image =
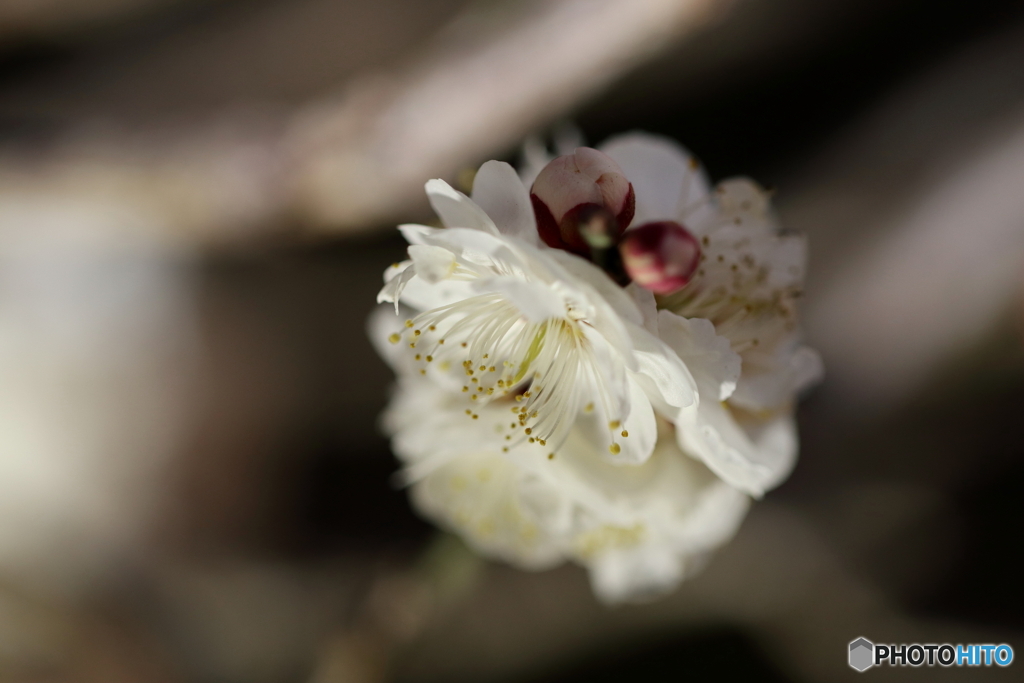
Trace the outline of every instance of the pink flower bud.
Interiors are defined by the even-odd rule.
[[[633,188],[615,161],[600,151],[580,146],[573,154],[558,157],[550,162],[538,175],[531,190],[531,198],[541,239],[549,246],[589,255],[590,246],[580,231],[581,224],[590,222],[590,231],[594,229],[593,218],[598,212],[610,216],[606,228],[610,233],[607,237],[608,244],[614,244],[632,220],[635,207],[635,197]]]
[[[680,289],[689,282],[699,263],[701,250],[698,240],[680,224],[668,221],[644,224],[631,230],[625,234],[619,246],[624,268],[635,283],[657,294],[670,294]]]

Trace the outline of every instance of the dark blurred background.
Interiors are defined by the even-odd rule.
[[[0,0],[0,681],[317,682],[792,681],[852,681],[845,648],[858,635],[879,642],[1008,643],[1024,653],[1024,495],[1024,89],[1024,6],[1004,0],[736,0]],[[756,505],[736,539],[673,596],[651,605],[610,609],[597,604],[579,567],[532,574],[478,560],[415,516],[391,476],[398,467],[376,425],[391,377],[363,331],[385,267],[402,256],[396,222],[431,219],[421,188],[427,177],[457,180],[487,158],[517,159],[524,138],[563,138],[574,125],[590,143],[632,128],[671,135],[701,157],[714,179],[747,174],[772,188],[785,227],[809,235],[812,253],[804,309],[807,336],[825,357],[827,378],[800,406],[802,454],[793,478]],[[1010,669],[876,669],[865,675],[887,680],[1017,680]]]

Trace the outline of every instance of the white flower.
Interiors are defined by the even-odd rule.
[[[418,375],[405,375],[385,416],[385,426],[394,435],[393,450],[408,466],[407,475],[412,481],[412,499],[419,510],[438,524],[462,535],[473,548],[524,568],[541,569],[572,559],[588,567],[596,595],[610,603],[654,597],[673,589],[683,577],[699,568],[708,553],[731,538],[746,512],[750,499],[678,449],[667,421],[659,418],[661,435],[651,456],[643,464],[623,466],[597,457],[584,425],[576,426],[558,450],[533,440],[510,445],[509,401],[472,409],[479,418],[464,423],[465,399]],[[386,325],[388,321],[379,316],[375,324]]]
[[[519,177],[507,163],[487,162],[477,174],[471,199],[436,179],[425,188],[445,228],[403,225],[410,259],[388,269],[378,302],[390,302],[371,318],[371,336],[400,378],[384,421],[420,512],[462,535],[480,551],[524,567],[540,568],[571,559],[588,567],[596,594],[610,603],[667,592],[734,533],[750,501],[783,480],[794,464],[797,442],[791,414],[796,393],[821,373],[817,356],[800,344],[792,306],[802,284],[804,248],[800,238],[779,235],[765,192],[749,181],[728,181],[713,191],[693,158],[674,143],[640,134],[613,139],[599,151],[584,149]],[[538,235],[537,210],[552,224]]]
[[[819,379],[822,371],[818,354],[800,343],[794,304],[803,284],[806,244],[800,235],[780,235],[767,193],[750,180],[739,179],[723,182],[712,192],[699,163],[688,152],[669,140],[642,134],[628,134],[611,140],[601,147],[621,168],[634,187],[636,198],[636,224],[667,220],[682,223],[702,244],[701,264],[687,287],[658,301],[659,336],[677,351],[698,381],[699,402],[682,410],[676,420],[680,447],[700,458],[728,482],[758,497],[785,479],[795,463],[798,445],[792,411],[797,393]],[[717,343],[718,368],[729,366],[736,377],[716,376],[706,371],[715,367],[704,362],[688,349],[697,339],[703,348]],[[717,387],[720,400],[712,398]]]
[[[474,184],[474,201],[437,179],[426,184],[431,201],[447,229],[405,224],[400,228],[410,243],[408,261],[392,266],[378,300],[404,304],[419,312],[388,338],[418,371],[451,390],[465,394],[475,406],[509,399],[518,409],[513,442],[531,436],[559,446],[575,423],[585,421],[592,444],[613,461],[642,462],[652,453],[656,436],[654,411],[644,389],[657,393],[658,403],[673,413],[695,403],[695,381],[681,360],[643,326],[641,313],[632,299],[593,264],[563,251],[538,247],[529,196],[510,165],[490,161],[481,168]]]

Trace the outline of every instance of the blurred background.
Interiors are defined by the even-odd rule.
[[[1024,656],[1024,494],[1024,6],[1008,0],[176,0],[0,0],[0,681],[539,683],[562,681],[846,681],[857,675],[846,664],[847,643],[860,635],[877,642],[1008,643]],[[633,128],[672,135],[702,158],[715,180],[742,173],[772,187],[784,226],[809,235],[812,255],[804,308],[807,336],[826,358],[827,380],[801,405],[802,456],[792,478],[755,507],[736,539],[673,596],[651,605],[610,609],[595,603],[582,570],[570,566],[537,575],[483,562],[418,519],[390,478],[397,466],[375,424],[391,378],[364,336],[384,268],[404,253],[396,222],[431,219],[421,186],[428,177],[458,180],[487,158],[516,161],[525,138],[564,139],[573,125],[592,143]],[[1021,680],[1017,661],[1010,669],[875,669],[878,680]]]

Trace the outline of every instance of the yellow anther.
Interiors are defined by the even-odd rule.
[[[392,333],[388,338],[389,342],[393,344],[397,343],[401,340],[401,336],[397,333]]]
[[[621,433],[621,436],[624,437],[628,437],[629,435],[629,434],[627,430],[623,430]]]
[[[524,430],[527,435],[530,435],[532,432],[532,428],[529,428],[529,427]]]
[[[435,325],[431,325],[428,327],[429,331],[434,331],[436,330],[436,326]]]
[[[609,427],[612,429],[616,429],[621,425],[620,421],[616,420],[609,422]]]
[[[538,443],[542,446],[545,446],[546,444],[546,440],[542,439],[538,439]]]
[[[417,361],[421,359],[421,355],[420,354],[416,354],[415,356],[415,360],[417,360]]]
[[[475,420],[479,418],[479,415],[477,414],[473,414],[471,418]]]
[[[496,370],[495,366],[490,366],[488,369],[489,372],[495,372]]]
[[[469,387],[468,386],[463,386],[462,391],[463,392],[467,392],[469,391]]]
[[[410,319],[405,321],[405,326],[408,328],[412,328],[414,325],[413,321]]]
[[[528,441],[530,442],[528,443],[535,443],[535,441],[536,441],[534,437],[530,437]]]
[[[427,355],[426,357],[426,361],[428,362],[432,362],[433,358],[433,356],[431,355]]]
[[[472,414],[472,410],[470,409],[466,409],[465,412],[465,414],[470,415]]]
[[[609,451],[613,454],[619,454],[621,450],[620,446],[616,443],[612,443],[609,447]]]
[[[555,453],[551,452],[553,453],[549,453],[547,457],[550,461],[551,460],[555,458]]]
[[[414,330],[414,336],[419,336],[421,335],[421,331],[419,330]]]
[[[588,413],[592,412],[594,409],[594,404],[591,402],[586,405],[584,409],[585,412]]]

